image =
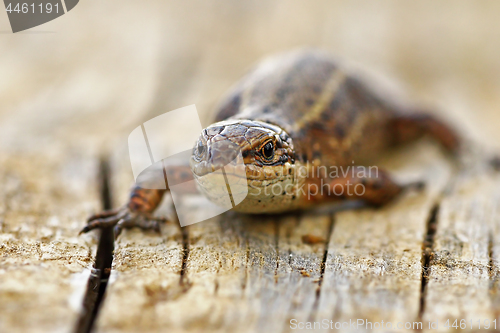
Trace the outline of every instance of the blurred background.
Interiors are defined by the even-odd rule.
[[[0,150],[32,150],[48,144],[55,150],[65,141],[70,140],[83,147],[98,146],[115,138],[125,136],[140,123],[156,115],[194,103],[202,115],[208,114],[226,90],[260,59],[266,55],[305,46],[320,48],[375,77],[395,93],[405,95],[408,100],[431,107],[476,140],[500,149],[500,111],[500,2],[492,0],[478,2],[466,1],[341,1],[227,1],[215,0],[193,1],[114,0],[100,1],[82,0],[72,11],[53,21],[23,32],[12,34],[5,10],[0,12]],[[207,125],[208,117],[201,120]]]

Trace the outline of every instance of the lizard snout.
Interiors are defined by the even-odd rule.
[[[239,145],[226,139],[204,143],[202,139],[200,139],[195,146],[193,150],[193,156],[191,160],[191,168],[194,174],[198,176],[203,176],[221,169],[222,168],[229,165],[243,164],[243,161],[237,157],[241,157],[241,149]]]

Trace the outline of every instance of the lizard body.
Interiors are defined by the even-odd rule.
[[[430,135],[451,152],[457,151],[460,143],[458,137],[451,128],[428,114],[397,107],[371,90],[363,81],[348,73],[332,59],[317,51],[300,51],[274,57],[264,61],[234,86],[217,110],[213,124],[203,130],[193,150],[190,168],[195,176],[202,176],[224,162],[223,153],[215,148],[216,143],[229,142],[241,150],[245,165],[249,194],[234,210],[246,213],[276,213],[309,207],[331,202],[356,199],[378,206],[389,202],[408,186],[395,183],[382,169],[374,175],[361,173],[363,166],[388,148],[414,140],[426,134]],[[157,221],[151,216],[166,190],[143,189],[137,185],[132,191],[129,203],[120,210],[102,213],[91,217],[82,232],[104,226],[117,225],[118,232],[125,227],[158,228]],[[332,176],[327,172],[317,172],[321,167],[352,168],[350,172]],[[345,188],[350,185],[363,185],[363,193],[343,191],[340,195],[331,189],[337,186]],[[278,185],[288,190],[281,192],[265,191]],[[307,189],[314,185],[318,193],[304,192],[305,184]],[[299,175],[301,169],[307,170]]]

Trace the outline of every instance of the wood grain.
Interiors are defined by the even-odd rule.
[[[427,187],[425,193],[409,193],[390,206],[378,211],[345,212],[337,215],[334,230],[330,242],[321,291],[319,307],[316,316],[317,321],[332,318],[334,322],[350,323],[349,327],[341,331],[368,331],[376,323],[380,324],[383,320],[387,325],[392,325],[396,328],[397,323],[420,322],[419,315],[422,269],[422,245],[427,232],[427,223],[433,208],[439,201],[439,197],[450,177],[450,167],[432,146],[414,147],[412,162],[405,165],[401,161],[408,161],[407,156],[400,156],[401,160],[392,162],[399,164],[400,175],[410,178],[415,171],[419,169],[416,178],[425,179]],[[356,322],[356,329],[351,326],[351,322]],[[387,330],[391,326],[382,326]]]
[[[82,310],[83,298],[92,264],[95,241],[92,236],[82,237],[77,236],[82,220],[93,210],[97,210],[99,206],[95,170],[96,159],[88,159],[78,156],[59,154],[54,156],[32,155],[2,156],[0,160],[1,199],[0,260],[0,331],[7,332],[72,331]]]
[[[437,219],[437,226],[428,272],[428,281],[425,292],[425,307],[423,315],[424,322],[439,322],[439,329],[429,329],[428,325],[426,331],[449,331],[444,325],[452,326],[457,318],[459,327],[462,319],[468,331],[483,329],[486,321],[491,323],[496,317],[492,305],[491,291],[492,281],[491,253],[494,240],[493,228],[497,218],[496,213],[498,202],[493,200],[498,190],[499,179],[498,175],[487,168],[480,161],[476,161],[475,165],[461,172],[455,179],[450,190],[440,203]]]

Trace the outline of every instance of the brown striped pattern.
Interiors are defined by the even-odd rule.
[[[228,97],[220,106],[216,120],[232,119],[255,120],[277,125],[290,135],[294,143],[296,155],[303,162],[309,162],[319,165],[350,165],[353,160],[362,162],[377,154],[392,142],[388,128],[390,121],[397,114],[394,110],[360,81],[347,73],[333,60],[320,52],[306,50],[289,53],[271,58],[263,62],[234,87]]]

